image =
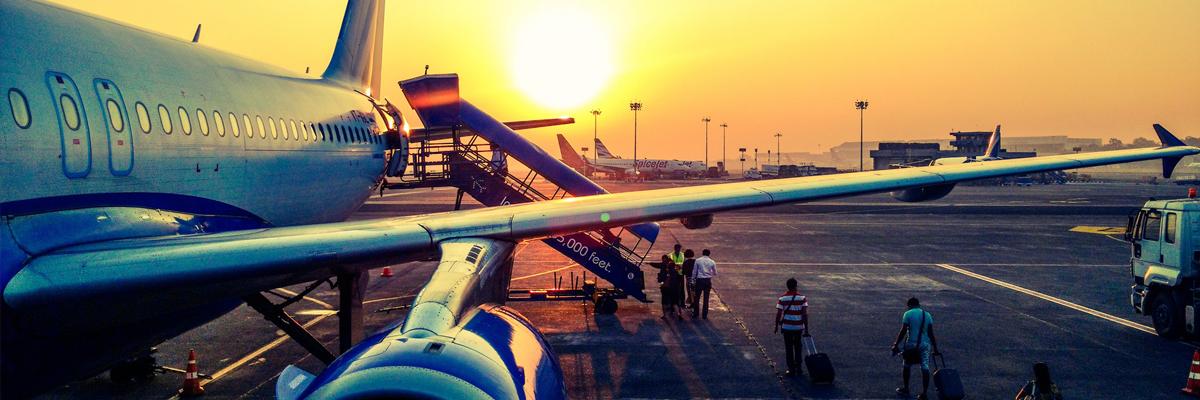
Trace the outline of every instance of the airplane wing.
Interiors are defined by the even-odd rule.
[[[220,233],[113,241],[70,247],[32,259],[11,281],[4,294],[7,305],[18,309],[86,315],[88,308],[104,306],[97,299],[122,299],[148,305],[172,299],[238,297],[281,286],[331,276],[341,268],[369,268],[432,256],[441,241],[459,238],[487,238],[515,241],[726,211],[947,184],[971,180],[1146,160],[1163,159],[1165,175],[1181,157],[1200,153],[1200,148],[1186,145],[1160,130],[1165,147],[1123,150],[852,173],[662,189],[590,196],[418,216]]]

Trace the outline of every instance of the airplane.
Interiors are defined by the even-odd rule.
[[[634,160],[624,159],[611,153],[599,139],[595,139],[596,158],[591,159],[579,155],[562,134],[557,134],[560,152],[563,162],[582,173],[588,174],[598,172],[621,178],[632,176],[636,173],[646,177],[677,177],[682,178],[703,176],[707,172],[707,168],[702,161],[688,161],[657,159],[642,159],[636,161],[637,167],[636,172],[634,166]]]
[[[0,60],[0,215],[0,397],[25,398],[145,355],[149,347],[206,323],[246,302],[328,366],[316,375],[288,366],[276,383],[279,398],[429,397],[434,398],[566,398],[565,384],[555,356],[537,328],[505,303],[517,242],[677,218],[689,230],[707,227],[719,212],[881,192],[952,186],[957,182],[1037,172],[1160,159],[1168,176],[1181,157],[1200,153],[1156,124],[1162,147],[1088,153],[574,197],[469,210],[345,222],[383,180],[387,151],[406,153],[402,115],[379,112],[384,1],[349,0],[328,67],[319,77],[287,70],[187,42],[54,5],[31,1],[0,1],[0,38],[8,55]],[[367,269],[438,258],[438,267],[404,319],[367,338],[361,337],[362,279]],[[339,315],[341,354],[336,357],[261,294],[275,287],[336,280],[341,299]],[[496,121],[491,127],[516,135]]]
[[[988,144],[983,154],[976,156],[946,157],[935,159],[929,165],[949,165],[973,162],[979,162],[999,160],[1001,133],[1001,125],[997,125],[994,132],[989,138]]]

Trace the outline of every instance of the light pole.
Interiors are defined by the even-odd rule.
[[[756,148],[754,148],[754,156],[755,168],[756,170],[759,169],[758,156],[758,149]]]
[[[594,109],[589,112],[594,116],[594,136],[593,147],[598,140],[598,117],[601,113],[601,111],[597,109]],[[598,165],[598,151],[594,155],[594,163]]]
[[[727,159],[726,148],[726,131],[728,124],[723,122],[720,126],[722,127],[722,161],[721,159],[722,167],[722,171],[719,172],[725,172],[726,168]]]
[[[705,158],[704,156],[706,170],[709,166],[708,151],[708,126],[711,119],[707,116],[701,119],[704,122],[705,130],[704,129],[705,135]]]
[[[777,141],[777,148],[776,152],[777,158],[777,164],[782,165],[781,162],[780,138],[783,137],[781,133],[777,132],[774,136],[776,137]]]
[[[637,153],[637,117],[638,111],[642,109],[643,105],[641,102],[635,102],[630,102],[630,108],[634,113],[634,144],[633,148],[634,164],[634,169],[635,179],[638,177],[639,173]]]
[[[868,101],[863,100],[855,101],[855,108],[860,111],[860,151],[859,155],[860,161],[860,172],[864,171],[863,156],[864,147],[863,130],[863,115],[865,110],[868,106]]]
[[[746,148],[739,148],[738,150],[740,153],[740,160],[741,164],[740,168],[740,172],[744,177],[745,173],[744,164],[746,160],[746,154],[745,154],[747,150]]]

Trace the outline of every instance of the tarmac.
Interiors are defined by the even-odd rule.
[[[665,253],[676,241],[691,249],[710,248],[719,266],[708,319],[662,320],[660,304],[623,300],[616,315],[595,315],[590,304],[577,301],[509,303],[536,324],[557,353],[571,398],[756,398],[897,399],[894,389],[900,384],[900,360],[888,350],[896,335],[906,299],[915,296],[934,317],[938,342],[950,367],[958,369],[970,399],[1011,398],[1032,375],[1032,362],[1048,362],[1055,381],[1068,398],[1176,399],[1185,382],[1195,344],[1156,338],[1148,317],[1134,314],[1128,302],[1129,285],[1128,245],[1119,239],[1128,214],[1149,198],[1185,197],[1186,187],[1170,185],[1070,184],[1026,187],[962,186],[941,201],[902,204],[883,194],[719,214],[708,229],[688,230],[675,221],[666,221],[653,254]],[[197,350],[208,398],[273,398],[276,377],[290,363],[315,372],[323,366],[259,315],[244,306],[223,317],[159,345],[160,364],[183,368],[189,347]],[[782,338],[773,332],[774,303],[788,277],[795,277],[809,300],[812,333],[820,350],[830,355],[838,376],[832,386],[814,386],[804,377],[784,377]],[[377,329],[404,316],[404,308],[433,272],[434,261],[391,266],[396,276],[386,279],[373,270],[366,299],[367,329]],[[150,381],[124,385],[112,384],[104,374],[65,386],[41,398],[169,398],[179,389],[183,376],[167,372]],[[584,270],[539,242],[533,240],[518,247],[512,288],[551,288],[554,275],[581,275]],[[360,219],[451,210],[454,200],[454,189],[392,191],[370,200],[353,218]],[[336,291],[324,286],[288,310],[331,349],[336,349]],[[704,183],[697,180],[632,184],[600,182],[612,191],[623,191]],[[304,285],[283,289],[298,292]]]

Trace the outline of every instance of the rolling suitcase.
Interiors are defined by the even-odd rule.
[[[946,364],[944,358],[941,354],[932,355],[934,367],[933,379],[939,400],[961,400],[965,398],[965,392],[958,371],[954,369],[946,368]],[[941,367],[938,366],[938,358],[942,358]]]
[[[808,370],[811,382],[815,384],[833,384],[835,376],[834,369],[830,359],[827,354],[818,352],[813,339],[811,335],[805,334],[802,339],[806,355],[804,359],[805,366]]]

